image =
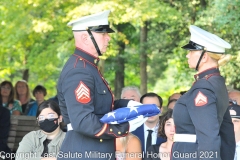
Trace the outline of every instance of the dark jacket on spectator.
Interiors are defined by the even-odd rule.
[[[7,146],[7,142],[9,134],[10,126],[10,111],[6,108],[2,107],[2,104],[0,100],[0,103],[0,131],[0,151],[4,151],[2,153],[11,153],[11,151],[9,147]],[[3,156],[2,154],[0,155]]]

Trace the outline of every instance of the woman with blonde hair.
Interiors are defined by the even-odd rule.
[[[141,144],[140,140],[134,135],[130,133],[125,137],[116,138],[116,160],[141,160],[142,155]]]
[[[30,102],[35,101],[31,98],[30,93],[30,91],[27,81],[23,80],[18,80],[20,81],[17,81],[14,88],[15,88],[15,99],[19,100],[21,102],[22,106],[22,112],[24,113],[26,108],[29,103]]]
[[[219,66],[226,62],[231,57],[225,55],[225,48],[231,48],[230,44],[219,37],[196,26],[191,25],[190,27],[191,37],[189,43],[181,48],[189,50],[187,56],[189,68],[195,69],[198,73],[194,76],[195,81],[190,89],[177,100],[173,112],[173,117],[176,128],[176,133],[174,136],[174,141],[172,149],[172,160],[179,160],[177,159],[186,160],[203,160],[207,159],[218,160],[230,160],[234,159],[235,148],[234,131],[230,115],[228,109],[229,98],[224,78],[220,74]]]

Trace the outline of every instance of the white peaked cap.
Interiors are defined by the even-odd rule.
[[[91,27],[103,25],[108,25],[108,16],[110,12],[110,10],[108,10],[94,14],[82,17],[76,20],[72,21],[67,24],[68,26],[72,26],[72,30],[85,30],[89,27]]]
[[[205,48],[206,50],[206,51],[218,53],[223,53],[225,52],[225,48],[231,48],[231,45],[227,42],[219,37],[196,26],[192,25],[190,25],[190,28],[191,36],[190,40],[191,41]],[[189,42],[190,43],[182,47],[183,48],[191,50],[194,50],[194,45],[192,49],[191,46],[190,42]],[[197,48],[196,50],[198,50]]]

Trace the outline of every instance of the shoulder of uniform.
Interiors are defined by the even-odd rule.
[[[91,67],[89,68],[93,67],[96,67],[95,64],[93,64],[90,62],[80,57],[81,58],[77,57],[76,58],[75,63],[73,65],[74,68],[77,68],[75,67],[80,68],[86,68],[84,69]]]
[[[193,86],[193,87],[198,88],[204,88],[211,89],[212,87],[211,83],[206,79],[198,79],[200,80],[196,81],[194,85]]]
[[[192,87],[191,92],[190,94],[197,91],[202,91],[207,90],[213,93],[216,92],[213,90],[215,90],[211,83],[207,80],[205,79],[201,79],[196,82],[195,83]]]

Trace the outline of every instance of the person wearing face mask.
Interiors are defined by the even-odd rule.
[[[189,50],[187,56],[189,68],[195,69],[198,73],[194,76],[195,81],[190,89],[177,100],[173,112],[173,117],[176,128],[176,133],[174,136],[174,141],[172,149],[172,160],[233,160],[235,152],[235,142],[233,126],[228,108],[229,99],[228,98],[228,94],[224,79],[220,73],[219,66],[223,65],[230,56],[225,54],[225,48],[231,48],[230,44],[219,37],[196,26],[192,25],[190,27],[191,37],[189,43],[181,48]]]
[[[56,158],[62,144],[65,134],[61,129],[60,126],[61,121],[62,123],[62,116],[58,104],[52,101],[43,101],[45,102],[41,103],[38,109],[37,114],[37,123],[39,124],[40,130],[34,131],[31,132],[24,136],[22,140],[19,144],[19,146],[16,155],[16,160],[22,160],[26,159],[30,156],[32,156],[28,159],[35,160],[56,160]]]

